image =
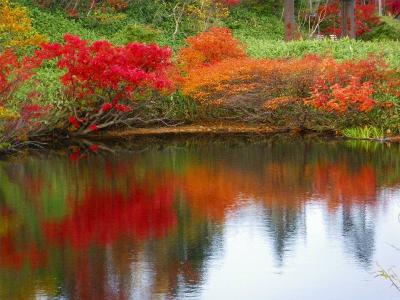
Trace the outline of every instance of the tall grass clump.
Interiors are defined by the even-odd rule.
[[[359,127],[347,128],[342,131],[342,132],[345,137],[359,139],[384,139],[385,137],[385,130],[382,128],[380,128],[372,126],[365,126],[363,127]]]

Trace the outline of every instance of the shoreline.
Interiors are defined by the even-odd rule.
[[[307,129],[303,130],[294,128],[271,127],[260,124],[255,124],[225,123],[213,124],[202,123],[204,124],[179,125],[147,127],[141,127],[122,129],[107,130],[103,132],[81,135],[69,134],[58,138],[53,135],[49,135],[38,140],[32,139],[22,147],[13,149],[8,149],[4,151],[0,151],[1,156],[6,156],[16,152],[20,152],[26,149],[50,149],[56,145],[67,144],[80,141],[85,141],[91,143],[105,141],[123,142],[131,139],[152,137],[159,138],[164,138],[182,136],[224,136],[247,135],[262,136],[285,135],[304,135],[318,137],[329,137],[338,139],[360,141],[366,141],[382,143],[400,142],[400,136],[387,137],[383,138],[354,138],[342,136],[331,130],[316,131]]]

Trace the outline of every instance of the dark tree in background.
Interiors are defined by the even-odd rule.
[[[295,5],[294,0],[284,0],[284,13],[285,33],[285,40],[288,41],[294,40],[296,37],[296,31],[297,31],[295,19]]]
[[[340,9],[341,27],[342,37],[347,37],[352,39],[356,37],[356,31],[355,8],[356,0],[340,0]],[[284,0],[284,11],[285,33],[285,40],[290,41],[296,39],[297,35],[297,30],[295,18],[295,0]]]
[[[356,32],[355,11],[355,0],[341,0],[341,27],[342,37],[356,38]]]

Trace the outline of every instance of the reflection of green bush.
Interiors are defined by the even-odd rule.
[[[47,220],[55,220],[62,219],[68,212],[67,200],[68,190],[66,185],[68,181],[64,171],[65,169],[65,164],[59,164],[56,160],[52,160],[51,164],[51,168],[46,167],[46,163],[39,160],[27,164],[24,171],[19,174],[19,176],[15,176],[6,168],[0,167],[0,197],[3,197],[6,205],[13,208],[13,210],[21,220],[28,220],[32,231],[39,230],[32,225],[36,223],[38,213]],[[42,184],[42,186],[39,198],[41,208],[39,212],[34,204],[37,199],[31,195],[25,187],[26,181],[30,178],[31,174],[35,174],[35,179]],[[48,171],[44,173],[40,172],[40,164]]]
[[[347,148],[347,152],[350,159],[358,164],[364,164],[367,162],[372,166],[376,173],[376,177],[378,186],[383,187],[397,186],[400,182],[400,160],[396,158],[400,156],[400,145],[396,143],[390,144],[390,147],[383,143],[371,141],[350,140],[344,143],[344,148]]]

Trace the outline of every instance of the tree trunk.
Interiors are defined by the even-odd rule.
[[[297,31],[294,12],[295,11],[294,0],[284,0],[284,12],[285,32],[285,40],[288,41],[294,40],[296,37],[296,31]]]
[[[356,32],[355,11],[355,0],[341,0],[341,36],[344,37],[348,37],[352,39],[356,38]]]
[[[378,12],[379,16],[383,16],[383,1],[381,0],[376,0],[376,4],[378,9]]]

